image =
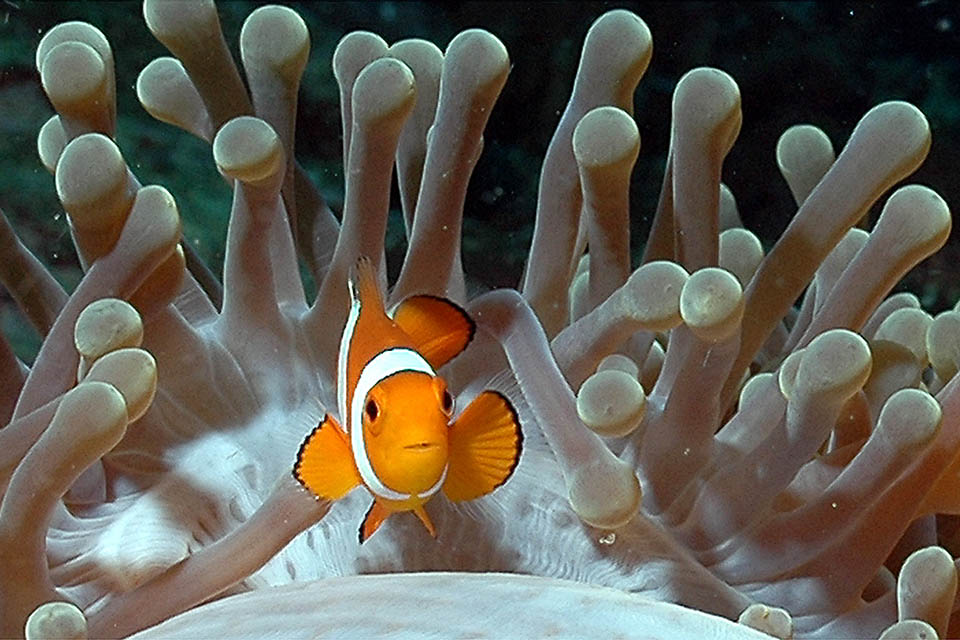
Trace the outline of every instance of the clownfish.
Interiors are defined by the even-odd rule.
[[[423,505],[440,490],[453,502],[472,500],[491,492],[509,479],[519,460],[523,438],[515,409],[504,395],[488,389],[477,396],[454,420],[454,398],[436,371],[467,347],[475,331],[474,323],[464,310],[448,300],[423,294],[406,298],[388,316],[371,260],[361,257],[348,279],[351,305],[339,349],[337,368],[337,402],[343,427],[328,413],[301,445],[293,471],[294,477],[319,499],[338,500],[362,483],[374,499],[358,531],[361,545],[393,512],[413,511],[433,538],[437,533]]]

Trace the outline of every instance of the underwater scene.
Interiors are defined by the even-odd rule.
[[[145,1],[60,2],[1,0],[0,22],[0,638],[535,638],[926,639],[960,637],[960,243],[952,234],[952,207],[960,201],[960,9],[955,3],[747,2],[531,3]]]

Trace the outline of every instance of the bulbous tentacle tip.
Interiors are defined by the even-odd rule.
[[[680,296],[680,313],[684,322],[697,337],[707,342],[718,342],[729,338],[739,330],[744,308],[743,288],[735,275],[723,269],[711,267],[701,269],[693,273],[685,283]]]
[[[862,387],[869,377],[872,361],[869,347],[866,341],[856,333],[843,329],[834,329],[821,334],[811,342],[804,352],[796,376],[796,390],[832,401],[843,401]]]
[[[772,607],[759,603],[754,603],[746,608],[740,615],[738,619],[739,623],[750,628],[758,630],[780,640],[792,640],[794,636],[793,621],[789,613],[784,608]]]
[[[398,134],[413,107],[416,93],[414,75],[408,66],[401,61],[393,58],[379,58],[366,66],[357,76],[353,89],[352,107],[354,128],[375,128],[379,124],[390,125],[391,137]]]
[[[48,602],[37,607],[27,618],[24,631],[26,640],[86,640],[88,636],[87,631],[87,621],[80,609],[70,602]]]
[[[179,49],[204,44],[205,38],[213,28],[219,34],[219,21],[214,0],[199,0],[195,2],[185,3],[168,0],[144,0],[143,13],[146,24],[153,35],[170,50],[180,57]]]
[[[636,376],[616,369],[599,371],[587,379],[580,388],[577,397],[577,413],[586,426],[599,435],[610,437],[621,437],[634,432],[642,423],[646,410],[646,398],[642,387]]]
[[[611,77],[622,77],[630,88],[634,87],[647,68],[652,55],[652,35],[646,23],[638,16],[632,12],[624,9],[616,9],[605,13],[592,24],[585,38],[580,68],[604,65]]]
[[[636,124],[631,116],[621,109],[611,106],[602,106],[592,110],[582,117],[573,132],[573,151],[579,165],[588,170],[598,171],[608,167],[628,164],[627,170],[632,167],[640,148],[640,135]]]
[[[89,304],[80,314],[74,327],[74,344],[81,358],[77,377],[78,381],[83,380],[89,368],[98,358],[111,351],[125,347],[138,347],[143,341],[143,327],[140,315],[134,307],[125,301],[114,298],[104,298]]]
[[[36,70],[41,73],[44,61],[49,53],[60,44],[67,42],[74,42],[83,43],[94,48],[102,60],[107,63],[112,73],[113,56],[112,50],[106,37],[98,28],[86,22],[80,21],[68,21],[54,26],[45,33],[37,47],[35,58]]]
[[[144,254],[162,253],[166,257],[174,251],[181,236],[181,224],[178,208],[172,195],[163,186],[151,185],[138,189],[128,220],[124,227],[117,245],[124,245],[128,242],[144,250]]]
[[[723,230],[719,237],[719,266],[735,275],[742,288],[746,288],[760,264],[764,256],[762,245],[758,237],[747,229],[740,227],[734,227]]]
[[[49,173],[54,174],[62,152],[69,141],[65,132],[59,115],[54,115],[41,127],[37,139],[37,149],[39,158]]]
[[[575,469],[568,482],[569,498],[572,507],[582,521],[591,526],[603,529],[615,529],[625,525],[633,518],[639,508],[642,497],[640,482],[630,465],[620,460],[611,454],[598,461],[586,464]]]
[[[510,63],[507,49],[497,37],[484,29],[469,29],[459,33],[450,41],[444,54],[445,69],[456,68],[465,81],[469,77],[470,85],[477,94],[485,94],[491,91],[496,95],[500,90],[506,78]]]
[[[265,186],[269,183],[277,182],[277,187],[285,169],[285,156],[280,139],[271,126],[261,119],[249,116],[240,116],[226,123],[217,133],[213,142],[213,157],[220,171],[227,176],[255,186]]]
[[[723,154],[729,151],[739,132],[742,120],[740,91],[738,85],[731,76],[722,70],[710,67],[700,67],[687,72],[678,82],[673,95],[674,128],[690,131],[690,135],[703,136],[718,141]]]
[[[641,326],[650,331],[666,331],[679,325],[682,321],[680,310],[681,293],[689,275],[683,267],[671,261],[654,261],[643,265],[631,275],[630,280],[635,283],[636,289],[635,301]]]
[[[878,640],[938,640],[940,637],[932,626],[926,622],[919,620],[907,619],[909,620],[902,620],[887,627],[879,636]]]
[[[150,62],[138,76],[136,86],[137,97],[144,109],[156,119],[178,127],[196,136],[209,142],[213,134],[213,127],[209,113],[198,91],[180,61],[172,57],[160,57]]]
[[[940,428],[943,416],[942,409],[938,401],[928,393],[919,389],[906,388],[895,392],[887,399],[880,412],[875,430],[890,439],[902,443],[902,446],[921,446],[932,440]]]
[[[58,112],[73,112],[84,109],[89,103],[104,94],[108,85],[108,68],[104,60],[94,48],[84,43],[72,41],[58,44],[47,53],[42,62],[40,70],[42,87]]]
[[[66,393],[51,422],[50,430],[58,427],[65,431],[74,430],[81,432],[91,441],[111,441],[108,451],[120,438],[125,430],[128,420],[125,400],[119,390],[111,384],[98,381],[85,381]]]
[[[779,138],[776,149],[776,160],[781,174],[787,182],[795,201],[799,207],[836,160],[836,154],[829,138],[822,130],[812,125],[804,124],[790,127]]]
[[[336,79],[342,90],[351,88],[356,77],[365,66],[374,60],[386,54],[388,46],[385,40],[377,34],[366,31],[354,31],[343,36],[335,48],[332,60],[332,68]]]
[[[243,64],[249,75],[268,70],[280,76],[286,81],[298,82],[306,64],[309,53],[310,43],[309,33],[306,24],[297,12],[287,7],[276,5],[268,5],[256,9],[248,16],[243,25],[240,36],[240,47]]]
[[[948,631],[948,626],[957,590],[957,571],[951,554],[941,547],[932,546],[919,549],[914,552],[904,561],[897,582],[897,604],[899,620],[920,620],[930,626],[935,633],[932,637],[945,637]]]
[[[911,308],[903,308],[893,312],[881,323],[873,337],[873,341],[887,341],[898,345],[908,350],[919,366],[925,366],[928,360],[927,345],[926,337],[933,322],[933,318],[926,312],[921,309]]]
[[[640,368],[637,363],[629,356],[619,353],[614,353],[604,357],[597,366],[597,372],[608,370],[616,370],[626,373],[635,378],[639,378],[640,374]]]
[[[75,325],[74,336],[75,346],[80,355],[93,361],[108,352],[122,347],[138,347],[143,341],[143,325],[139,314],[135,308],[125,301],[114,298],[103,298],[88,305],[80,314]]]
[[[928,328],[925,338],[927,352],[931,363],[941,383],[945,384],[955,375],[960,367],[960,313],[950,310],[938,314]]]
[[[847,144],[833,166],[846,168],[846,164],[840,165],[839,160],[858,158],[854,166],[858,167],[869,158],[873,159],[871,163],[872,173],[890,184],[914,171],[926,157],[931,143],[930,125],[923,113],[912,104],[900,101],[889,101],[876,106],[869,110],[857,124]],[[851,165],[850,171],[858,170]]]
[[[90,133],[75,138],[65,146],[56,166],[56,187],[58,196],[68,214],[74,227],[83,230],[97,231],[112,227],[122,220],[129,209],[136,193],[128,178],[127,166],[117,145],[107,136],[97,133]]]
[[[142,417],[152,403],[157,387],[157,363],[153,356],[147,351],[137,348],[122,348],[110,352],[97,360],[90,369],[84,380],[105,382],[114,386],[124,398],[128,416],[128,422],[132,423]]]

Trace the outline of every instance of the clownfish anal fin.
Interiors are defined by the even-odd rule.
[[[383,309],[383,300],[378,279],[377,271],[371,259],[366,256],[360,256],[349,273],[349,279],[350,285],[353,291],[352,295],[356,295],[363,303],[377,306]]]
[[[449,464],[447,477],[442,488],[445,495],[452,501],[466,501],[486,495],[504,483],[513,472],[519,460],[523,438],[516,412],[506,397],[497,392],[487,390],[476,397],[449,428]]]
[[[354,464],[352,454],[345,435],[333,418],[328,414],[324,419],[306,438],[299,450],[293,472],[294,477],[307,489],[320,498],[335,500],[341,498],[362,482]]]
[[[393,311],[393,320],[413,341],[415,349],[436,369],[445,364],[465,349],[474,336],[476,325],[463,309],[446,299],[428,295],[417,295],[404,299]]]
[[[427,530],[431,537],[436,538],[436,530],[423,505],[422,504],[413,509],[415,514]]]
[[[384,507],[380,502],[374,500],[359,528],[359,541],[361,545],[372,535],[389,516],[391,512]]]

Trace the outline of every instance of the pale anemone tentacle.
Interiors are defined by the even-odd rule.
[[[43,337],[47,334],[66,302],[67,295],[61,286],[42,265],[34,255],[18,238],[4,213],[0,210],[0,248],[3,258],[0,268],[0,281],[33,326]]]
[[[925,158],[930,145],[929,125],[920,111],[908,103],[888,102],[873,108],[861,119],[843,150],[817,187],[803,203],[791,223],[761,264],[746,292],[743,335],[739,354],[723,392],[722,402],[726,407],[733,399],[739,375],[813,275],[818,265],[846,233],[886,189],[913,171]],[[874,162],[864,161],[865,157],[874,158]],[[897,131],[896,135],[888,135],[888,131]]]
[[[444,54],[435,119],[428,132],[422,179],[416,203],[409,244],[401,272],[392,295],[394,302],[415,293],[446,296],[459,303],[466,297],[460,252],[462,214],[469,178],[483,148],[482,133],[506,80],[510,65],[506,49],[499,39],[484,30],[467,30],[456,36],[449,44]]]
[[[249,15],[240,33],[240,51],[246,78],[249,85],[254,112],[272,127],[279,137],[284,150],[285,166],[282,192],[288,195],[284,202],[286,210],[295,231],[299,229],[294,192],[294,143],[297,96],[300,82],[309,54],[310,42],[307,28],[302,18],[292,9],[275,5],[258,8]]]
[[[343,148],[342,165],[348,168],[354,127],[353,122],[354,106],[353,95],[355,82],[360,74],[369,64],[385,55],[388,47],[386,43],[379,35],[364,31],[355,31],[344,36],[338,44],[333,54],[332,67],[340,92],[341,125],[342,129]]]
[[[47,167],[58,174],[58,193],[71,220],[71,231],[77,243],[82,266],[86,267],[111,247],[115,241],[137,190],[141,186],[126,167],[118,150],[109,148],[115,135],[115,84],[112,53],[103,35],[93,27],[84,23],[68,23],[60,28],[52,29],[38,47],[36,59],[47,95],[60,112],[59,121],[64,147],[50,151]],[[188,247],[173,253],[135,296],[135,304],[148,304],[151,298],[167,298],[166,288],[178,293]],[[103,163],[78,164],[74,162],[61,172],[57,172],[62,156],[69,148],[80,144],[102,146]],[[88,181],[98,183],[99,187],[86,194],[77,186]],[[84,155],[77,150],[67,155],[68,161]],[[192,279],[187,279],[187,287],[196,287]],[[193,264],[199,264],[199,258],[192,257]]]
[[[630,175],[640,149],[640,136],[636,124],[627,113],[615,107],[606,106],[594,109],[585,115],[574,130],[572,140],[573,150],[578,165],[583,195],[583,210],[591,258],[589,272],[589,296],[591,308],[601,303],[626,281],[630,273],[629,234],[629,204],[628,199]]]
[[[576,415],[575,401],[550,353],[543,330],[536,321],[531,308],[514,290],[500,290],[483,295],[470,305],[480,327],[490,332],[501,342],[526,398],[538,416],[546,437],[556,455],[567,486],[573,508],[584,521],[601,528],[617,528],[629,522],[638,508],[641,496],[640,484],[632,470],[608,450],[599,438],[587,430]]]
[[[718,261],[719,197],[720,174],[724,157],[732,147],[739,132],[742,120],[739,89],[731,77],[718,69],[700,68],[689,72],[680,79],[674,92],[670,150],[674,253],[675,260],[689,271],[716,266]]]
[[[829,328],[844,327],[859,331],[870,313],[908,270],[943,246],[951,230],[951,216],[946,204],[934,191],[918,185],[911,185],[897,190],[886,203],[879,219],[862,249],[858,249],[832,287],[818,283],[818,300],[821,293],[826,298],[822,305],[818,303],[812,320],[798,344],[803,347],[816,335]]]
[[[633,115],[633,92],[647,68],[652,54],[652,37],[646,24],[630,11],[609,11],[593,23],[586,37],[571,95],[545,155],[541,172],[534,235],[521,289],[545,327],[548,337],[553,338],[565,324],[563,319],[567,309],[566,296],[578,257],[575,252],[582,198],[571,140],[572,133],[582,117],[594,107],[610,104]]]
[[[865,338],[870,339],[874,337],[876,331],[889,315],[901,308],[920,308],[921,305],[919,300],[915,294],[908,292],[902,292],[891,295],[878,305],[871,315],[861,331],[861,333]]]
[[[776,163],[793,196],[797,206],[802,205],[836,160],[836,156],[831,141],[823,131],[815,126],[806,124],[792,126],[783,133],[778,140],[776,150]]]
[[[105,296],[129,297],[156,268],[175,250],[180,234],[180,222],[175,203],[169,193],[160,186],[143,187],[138,191],[129,215],[113,250],[94,263],[81,283],[70,297],[44,343],[35,365],[31,370],[13,415],[14,419],[21,417],[69,389],[75,379],[79,359],[73,344],[74,324],[80,313],[90,302]]]
[[[762,245],[756,235],[744,228],[731,228],[721,232],[719,238],[718,266],[730,272],[737,277],[742,287],[746,287],[751,280],[764,256]]]
[[[340,336],[335,332],[324,331],[323,327],[331,325],[341,326],[345,320],[349,303],[347,284],[348,271],[360,256],[369,256],[378,267],[383,254],[383,245],[395,151],[404,123],[411,113],[415,97],[414,76],[406,65],[396,59],[380,58],[369,64],[358,76],[353,91],[353,126],[344,206],[343,223],[330,266],[316,299],[304,321],[308,331],[315,335],[316,349],[324,360],[333,363]],[[332,368],[327,374],[333,376]]]
[[[175,124],[209,140],[205,121],[209,120],[213,133],[230,119],[243,115],[254,115],[254,103],[248,95],[223,37],[214,3],[210,0],[192,3],[187,10],[163,0],[144,1],[143,12],[148,27],[154,35],[178,60],[204,106],[205,117],[198,113],[192,95],[183,104],[190,110],[177,112]],[[332,254],[339,225],[322,197],[298,165],[293,166],[293,193],[284,190],[284,201],[294,203],[293,209],[298,212],[297,225],[299,245],[313,268],[316,277],[322,275]],[[261,52],[256,37],[247,38],[247,58],[252,58],[250,64],[257,67],[248,80],[255,96],[277,84],[288,88],[297,75],[284,66],[259,66]],[[303,47],[310,44],[297,39],[298,25],[280,24],[280,29],[291,26],[286,32],[295,45],[290,52],[290,63],[295,71]],[[271,18],[278,18],[283,24],[290,15],[281,9],[260,17],[266,19],[266,28],[271,28]],[[293,158],[293,138],[283,137],[287,157]],[[189,93],[182,78],[177,78],[176,82],[182,92]],[[199,127],[195,122],[198,116],[202,121]],[[153,87],[155,94],[161,87]],[[189,122],[194,126],[184,127]]]
[[[444,57],[443,53],[433,42],[417,39],[407,39],[392,44],[386,54],[403,61],[413,72],[417,89],[417,96],[413,111],[402,132],[398,146],[396,162],[398,183],[407,239],[411,238],[414,215],[421,185],[428,146],[428,135],[436,115]]]

